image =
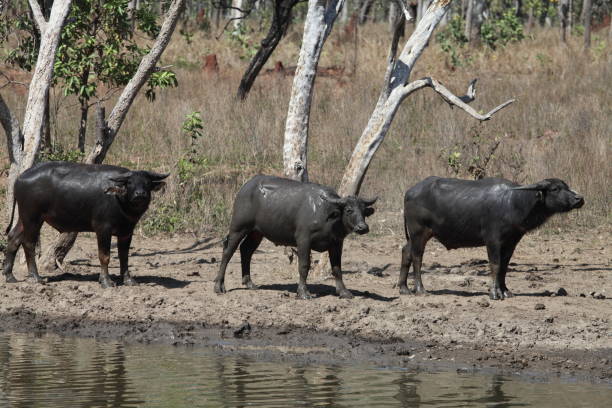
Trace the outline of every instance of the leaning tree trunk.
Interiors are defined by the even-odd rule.
[[[406,97],[416,91],[429,86],[435,91],[448,103],[462,109],[475,118],[481,121],[489,120],[495,112],[513,102],[513,100],[504,103],[485,115],[481,115],[467,104],[475,98],[475,80],[470,84],[467,95],[460,97],[454,95],[440,83],[434,79],[427,77],[413,82],[409,82],[412,70],[431,37],[434,30],[450,6],[452,0],[438,0],[433,2],[423,15],[415,30],[406,43],[400,55],[396,58],[397,47],[399,39],[400,23],[394,36],[388,58],[388,65],[384,84],[379,99],[367,125],[355,148],[344,174],[338,191],[340,195],[357,195],[366,172],[373,157],[388,131],[396,113],[400,105]]]
[[[3,127],[7,130],[5,123],[11,123],[11,127],[6,135],[11,144],[9,150],[11,161],[7,190],[8,206],[12,208],[14,193],[14,182],[19,174],[32,166],[40,148],[48,94],[51,85],[56,52],[59,42],[61,29],[70,9],[71,0],[56,0],[51,10],[49,20],[45,20],[44,16],[39,4],[36,0],[30,0],[30,5],[35,22],[40,32],[40,46],[34,72],[30,83],[22,130],[18,132],[19,124],[2,99],[0,104],[3,111]]]
[[[323,46],[344,3],[344,0],[309,0],[308,12],[306,18],[302,43],[296,73],[294,78],[287,116],[284,139],[283,158],[285,175],[293,179],[304,181],[308,181],[307,166],[307,149],[309,118],[314,84],[318,63]]]
[[[291,22],[291,12],[293,8],[301,0],[274,0],[273,19],[267,35],[262,41],[259,49],[251,61],[241,80],[238,90],[237,97],[243,100],[247,97],[254,82],[262,68],[266,63],[287,30]]]
[[[151,74],[170,40],[181,12],[184,6],[185,0],[173,0],[169,7],[159,33],[154,44],[148,54],[143,57],[136,72],[125,87],[113,109],[106,124],[103,124],[103,112],[101,120],[98,112],[98,132],[95,145],[84,162],[92,165],[102,163],[120,128],[136,96]],[[51,270],[62,264],[65,257],[72,247],[76,239],[77,233],[62,233],[41,259],[40,264],[47,270]]]

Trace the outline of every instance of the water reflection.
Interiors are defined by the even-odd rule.
[[[18,334],[0,335],[0,406],[25,407],[184,407],[245,407],[250,406],[280,407],[295,406],[347,407],[372,406],[409,407],[445,406],[516,407],[524,406],[553,407],[607,406],[612,398],[612,387],[604,385],[524,382],[500,376],[447,373],[416,373],[404,370],[381,369],[339,365],[329,366],[316,366],[291,363],[265,362],[249,357],[219,355],[208,349],[98,342],[92,340],[45,336],[40,338]]]

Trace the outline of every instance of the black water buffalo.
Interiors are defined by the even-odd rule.
[[[253,254],[264,237],[278,245],[297,246],[299,275],[298,296],[303,299],[311,298],[306,285],[306,281],[310,266],[310,257],[311,249],[319,252],[328,251],[336,286],[336,292],[342,298],[353,298],[351,292],[346,289],[342,280],[341,263],[343,240],[351,231],[363,235],[370,230],[364,219],[374,213],[373,205],[377,199],[368,200],[352,196],[340,198],[331,188],[312,183],[303,183],[288,179],[259,175],[251,179],[240,189],[235,200],[229,233],[224,242],[224,248],[219,272],[215,280],[215,293],[225,293],[224,279],[227,265],[239,244],[240,248],[242,272],[242,282],[248,289],[257,289],[250,278],[250,262]]]
[[[411,262],[414,266],[415,292],[425,293],[421,278],[422,255],[429,239],[433,237],[440,241],[447,249],[486,246],[492,277],[490,299],[501,299],[513,296],[506,286],[505,278],[508,264],[516,246],[525,233],[543,224],[550,216],[582,207],[584,198],[569,188],[566,183],[558,179],[547,179],[531,185],[521,186],[501,178],[488,178],[474,181],[434,177],[428,177],[405,192],[404,205],[405,232],[408,244],[403,247],[399,286],[400,294],[410,293],[406,283]]]
[[[131,171],[125,168],[107,165],[91,165],[63,162],[45,162],[32,167],[19,176],[15,183],[15,201],[18,205],[19,219],[15,227],[10,231],[5,256],[4,274],[7,282],[17,282],[12,272],[15,256],[19,246],[23,245],[30,276],[37,282],[43,281],[38,273],[35,258],[35,247],[42,224],[46,222],[60,232],[78,232],[91,231],[96,232],[101,270],[99,281],[103,287],[115,286],[108,273],[108,265],[110,257],[111,236],[117,236],[121,278],[126,285],[137,284],[128,272],[128,254],[134,227],[149,206],[152,191],[159,190],[165,183],[161,181],[168,176],[147,171]]]

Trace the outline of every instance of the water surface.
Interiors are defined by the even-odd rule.
[[[89,339],[65,338],[49,335],[38,337],[21,334],[0,334],[0,406],[23,407],[169,407],[287,407],[291,406],[318,407],[519,407],[526,406],[549,407],[612,407],[612,386],[558,381],[534,382],[515,377],[478,374],[459,374],[455,372],[417,373],[407,370],[345,365],[326,366],[295,363],[262,361],[252,357],[219,354],[209,348],[156,345],[127,345],[120,342],[101,342]]]

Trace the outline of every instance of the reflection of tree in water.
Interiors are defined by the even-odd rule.
[[[85,406],[96,405],[100,404],[115,407],[124,406],[128,404],[135,404],[145,402],[130,399],[127,394],[130,389],[125,366],[126,360],[124,345],[120,343],[110,344],[108,350],[104,347],[96,347],[91,369],[91,375],[92,381],[88,388]]]
[[[485,403],[489,406],[497,408],[502,408],[524,406],[529,405],[524,403],[510,402],[517,398],[503,393],[502,387],[506,381],[503,376],[497,375],[491,376],[487,387],[485,391],[485,397],[477,401]]]
[[[11,336],[0,342],[0,381],[3,393],[0,397],[0,402],[10,402],[13,407],[54,406],[86,407],[97,406],[122,406],[138,404],[144,402],[128,398],[130,386],[126,374],[124,349],[122,344],[102,345],[95,344],[93,351],[91,342],[83,342],[76,339],[48,337],[37,339],[32,337]]]
[[[308,406],[316,405],[340,407],[337,402],[341,396],[341,390],[340,367],[310,367],[298,366],[288,367],[283,364],[278,365],[264,364],[248,357],[231,358],[220,356],[215,359],[214,371],[218,380],[216,392],[220,404],[224,407],[241,407],[283,401],[289,406],[297,404]]]
[[[395,382],[399,387],[398,393],[393,397],[400,402],[402,408],[403,407],[417,408],[421,406],[421,398],[417,391],[418,386],[421,381],[416,378],[417,374],[401,371],[399,378]]]
[[[294,397],[294,401],[298,402],[302,405],[310,406],[315,405],[341,407],[337,402],[341,395],[341,388],[342,384],[340,367],[332,366],[328,367],[297,367],[294,371],[295,388]]]

